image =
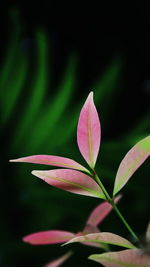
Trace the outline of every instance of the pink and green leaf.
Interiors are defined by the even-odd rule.
[[[114,187],[113,195],[117,194],[116,193],[122,189],[122,187],[126,184],[133,174],[143,163],[148,157],[150,154],[150,136],[147,137],[143,139],[134,146],[126,155],[122,161],[119,167],[116,177]]]
[[[150,266],[150,257],[149,255],[142,252],[142,250],[136,249],[129,249],[125,250],[117,252],[111,252],[100,254],[91,255],[89,258],[89,259],[97,262],[102,264],[106,267],[146,267]]]
[[[94,226],[98,226],[98,223],[99,225],[112,210],[112,206],[111,204],[107,202],[102,202],[104,203],[99,204],[92,212],[89,217],[86,223],[88,225]],[[115,198],[114,202],[116,203],[120,200],[121,196],[122,195],[119,195]]]
[[[123,247],[130,248],[135,248],[135,246],[126,239],[118,235],[111,233],[107,232],[103,232],[101,233],[97,233],[85,235],[77,237],[75,237],[67,242],[66,244],[74,243],[78,242],[83,243],[87,243],[87,242],[99,244],[109,244]]]
[[[28,235],[23,238],[23,241],[29,243],[33,245],[39,245],[54,244],[63,243],[68,241],[76,235],[70,232],[58,230],[51,230],[49,231],[45,231],[34,233]]]
[[[10,162],[22,162],[38,164],[48,165],[62,167],[67,168],[80,170],[89,173],[89,171],[84,167],[75,161],[71,159],[63,157],[51,155],[36,155],[32,156],[29,156],[16,159],[10,160]]]
[[[96,197],[100,198],[105,199],[105,197],[98,185],[92,178],[85,174],[81,172],[75,170],[67,169],[54,169],[56,170],[44,171],[32,171],[32,174],[40,178],[49,184],[55,187],[74,193],[89,196]]]
[[[101,130],[99,117],[95,106],[93,100],[93,92],[91,92],[87,98],[87,99],[80,113],[77,131],[77,140],[79,149],[82,155],[91,168],[94,168],[98,154],[100,145],[101,135]]]
[[[62,265],[73,253],[71,252],[69,252],[64,255],[60,257],[45,265],[44,267],[58,267]]]

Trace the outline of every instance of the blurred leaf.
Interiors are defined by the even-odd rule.
[[[8,42],[8,46],[7,51],[5,55],[4,62],[2,65],[2,68],[0,74],[0,90],[1,94],[3,94],[5,89],[5,85],[9,80],[10,76],[11,78],[11,73],[14,66],[15,58],[18,48],[19,43],[20,29],[20,25],[19,21],[18,10],[14,9],[12,9],[10,14],[13,27],[12,28],[10,41]]]
[[[7,82],[5,86],[5,89],[3,93],[1,98],[2,102],[2,111],[3,113],[2,122],[6,124],[13,113],[14,112],[18,102],[19,102],[19,97],[23,88],[26,77],[27,71],[27,59],[25,56],[19,55],[20,57],[19,61],[18,59],[18,64],[15,70],[15,71]]]
[[[69,252],[64,255],[60,257],[45,265],[44,267],[57,267],[62,265],[73,253],[71,252]]]
[[[37,56],[38,54],[37,61],[37,68],[36,73],[34,79],[34,84],[30,87],[32,88],[31,93],[29,97],[29,99],[19,123],[17,127],[17,129],[15,137],[15,142],[14,147],[19,146],[23,139],[29,131],[29,130],[32,126],[38,113],[41,108],[46,91],[47,87],[48,78],[47,55],[47,51],[48,47],[47,40],[45,33],[42,31],[38,31],[37,34]]]
[[[66,109],[70,99],[73,93],[75,88],[76,66],[76,61],[74,57],[71,57],[69,61],[69,62],[65,75],[63,75],[63,80],[61,84],[57,94],[53,100],[49,103],[49,106],[40,110],[36,120],[34,123],[34,127],[32,127],[31,132],[30,138],[27,143],[26,150],[36,152],[38,148],[42,146],[43,145],[47,146],[49,144],[50,148],[57,145],[57,135],[55,135],[55,132],[59,132],[59,139],[61,134],[58,130],[59,121],[63,121],[61,120],[66,117],[63,114]],[[50,141],[52,137],[53,141]]]

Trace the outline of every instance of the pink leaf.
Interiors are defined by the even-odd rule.
[[[149,255],[142,252],[142,250],[136,249],[129,249],[125,250],[117,252],[110,252],[101,254],[93,255],[92,255],[88,258],[102,264],[106,267],[122,267],[120,266],[127,267],[146,267],[150,266],[150,257]]]
[[[29,243],[33,245],[38,245],[53,244],[62,243],[66,242],[75,236],[73,233],[65,231],[55,230],[52,230],[48,231],[44,231],[35,233],[28,235],[23,238],[23,241]]]
[[[65,169],[54,169],[56,170],[44,171],[32,171],[32,174],[40,178],[49,184],[55,187],[74,193],[84,195],[101,198],[105,198],[105,197],[102,192],[97,183],[90,177],[85,174],[75,170]]]
[[[101,133],[99,117],[95,106],[93,100],[93,92],[91,92],[88,97],[81,111],[78,124],[77,135],[77,140],[80,152],[91,168],[94,168],[98,154],[100,145]]]
[[[71,159],[63,157],[50,155],[36,155],[32,156],[24,157],[21,158],[10,160],[10,162],[23,162],[30,163],[41,164],[55,166],[63,167],[68,168],[75,169],[88,172],[89,174],[89,171],[84,167],[75,161]]]
[[[56,259],[53,261],[45,265],[44,267],[58,267],[62,265],[72,254],[72,252],[70,252],[66,253],[66,254],[62,256],[57,259]]]
[[[106,244],[110,244],[118,246],[120,246],[128,248],[134,248],[134,245],[129,242],[129,241],[122,237],[118,235],[111,233],[107,232],[103,232],[101,233],[97,233],[85,235],[77,237],[74,237],[74,238],[70,240],[66,243],[65,244],[75,243],[76,242],[85,243],[90,242],[100,244],[102,243]]]
[[[143,139],[134,146],[126,155],[122,161],[119,167],[115,181],[114,190],[113,195],[114,195],[126,184],[133,174],[142,164],[148,157],[150,154],[150,136],[147,137]]]
[[[96,226],[103,221],[106,216],[112,211],[112,206],[108,202],[104,202],[100,204],[92,211],[92,212],[89,217],[86,223],[88,225]],[[120,200],[121,196],[122,195],[120,195],[116,197],[114,201],[116,203]]]

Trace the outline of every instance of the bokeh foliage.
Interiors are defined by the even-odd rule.
[[[94,81],[92,86],[81,92],[78,89],[79,82],[78,77],[78,55],[72,53],[66,61],[63,72],[58,78],[58,83],[53,86],[52,79],[53,63],[51,59],[51,42],[43,29],[38,29],[36,32],[31,53],[24,46],[22,39],[18,15],[14,10],[12,14],[13,29],[4,60],[1,64],[0,81],[1,123],[2,156],[1,165],[1,241],[2,245],[0,259],[2,266],[39,266],[61,254],[69,248],[56,246],[34,247],[21,243],[21,237],[31,232],[52,229],[61,229],[73,231],[80,231],[89,212],[100,201],[90,198],[73,195],[50,187],[32,176],[30,172],[34,169],[49,169],[47,166],[43,167],[30,164],[9,164],[8,159],[35,154],[49,154],[70,157],[85,165],[78,150],[76,142],[76,130],[79,113],[89,91],[94,90],[96,106],[99,112],[102,125],[102,142],[100,154],[97,164],[97,170],[104,181],[109,190],[111,190],[113,182],[118,165],[125,154],[138,140],[149,134],[149,110],[145,111],[139,120],[132,122],[132,127],[125,132],[118,132],[115,139],[111,135],[111,131],[115,124],[112,123],[113,114],[118,101],[124,101],[119,99],[124,60],[120,55],[115,55],[99,79]],[[148,214],[149,210],[149,196],[148,163],[146,162],[137,173],[124,192],[125,197],[122,201],[121,208],[129,221],[137,232],[141,234],[145,231],[145,225],[149,219]],[[103,230],[116,232],[116,225],[119,234],[125,235],[126,231],[113,213],[102,226]],[[82,247],[80,250],[74,246],[79,256],[79,264],[83,266],[84,258],[96,251]],[[76,266],[76,256],[71,260],[65,266]],[[87,266],[97,266],[93,263],[86,261]],[[133,220],[138,215],[139,222]]]

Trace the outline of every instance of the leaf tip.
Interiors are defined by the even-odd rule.
[[[39,171],[35,170],[33,170],[32,172],[31,170],[31,174],[37,176],[37,175]]]
[[[10,159],[9,162],[17,162],[19,160],[17,159]]]

